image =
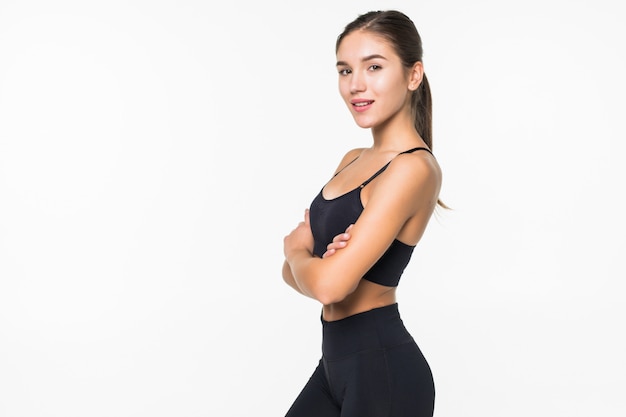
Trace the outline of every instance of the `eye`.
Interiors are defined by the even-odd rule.
[[[368,69],[371,71],[373,71],[380,70],[382,67],[376,64],[372,64]]]
[[[345,76],[346,75],[350,74],[351,72],[351,70],[346,68],[342,69],[339,70],[339,75]]]

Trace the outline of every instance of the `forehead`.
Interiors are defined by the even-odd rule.
[[[341,42],[337,51],[337,58],[341,61],[348,61],[354,59],[359,60],[365,57],[375,55],[381,55],[388,59],[393,59],[396,55],[395,51],[391,44],[386,39],[381,36],[371,32],[362,30],[357,30],[345,36]]]

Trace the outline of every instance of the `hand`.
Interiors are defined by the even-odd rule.
[[[309,210],[305,209],[304,221],[299,223],[295,229],[293,229],[291,233],[284,238],[284,253],[287,259],[289,259],[289,254],[298,250],[305,250],[312,254],[314,246],[314,241],[310,226],[309,217]]]
[[[327,245],[327,249],[321,258],[325,258],[331,256],[336,253],[337,250],[347,247],[347,241],[351,238],[350,231],[353,227],[352,223],[346,230],[345,232],[334,237],[332,242]]]

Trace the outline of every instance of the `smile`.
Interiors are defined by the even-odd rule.
[[[363,112],[367,110],[371,107],[374,102],[373,100],[356,100],[351,102],[351,106],[352,105],[354,110],[358,112]]]

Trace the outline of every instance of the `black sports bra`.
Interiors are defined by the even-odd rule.
[[[328,200],[323,197],[323,187],[310,205],[310,223],[314,239],[314,255],[321,257],[334,237],[344,232],[349,225],[355,223],[364,209],[360,197],[361,189],[384,171],[392,161],[390,161],[358,187],[340,196]],[[395,239],[389,248],[362,278],[381,285],[392,287],[398,286],[399,280],[411,257],[415,246],[408,245]],[[428,148],[418,147],[402,152],[401,154],[422,150],[432,153]],[[344,169],[358,158],[358,157],[341,169]]]

